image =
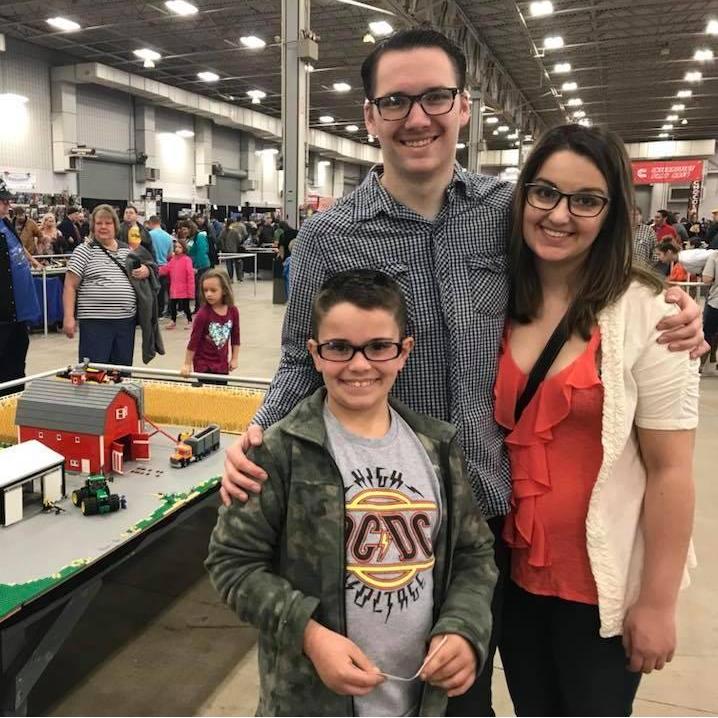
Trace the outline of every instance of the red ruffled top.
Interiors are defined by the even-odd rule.
[[[596,357],[600,342],[600,333],[596,327],[585,350],[576,360],[559,372],[545,379],[515,426],[513,409],[529,378],[513,361],[508,345],[508,331],[504,338],[495,388],[495,419],[509,432],[506,438],[512,473],[512,508],[505,522],[503,538],[512,549],[511,578],[526,591],[585,603],[598,604],[597,592],[587,553],[585,524],[590,498],[602,461],[602,421],[603,389],[596,366]]]

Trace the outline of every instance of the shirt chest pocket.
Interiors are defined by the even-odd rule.
[[[505,255],[468,255],[465,259],[467,269],[466,278],[468,285],[468,293],[471,298],[471,309],[479,314],[504,315],[507,310],[509,294],[509,279],[507,271],[507,259]]]

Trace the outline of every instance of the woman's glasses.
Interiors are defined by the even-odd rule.
[[[598,216],[610,200],[603,196],[585,192],[569,193],[564,193],[551,186],[539,183],[525,183],[526,200],[530,206],[541,210],[548,211],[554,209],[559,203],[563,197],[567,198],[569,211],[573,216],[589,218]]]

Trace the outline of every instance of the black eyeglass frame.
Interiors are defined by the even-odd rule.
[[[463,91],[457,87],[435,87],[417,95],[410,95],[402,93],[392,93],[392,94],[369,99],[368,102],[376,107],[382,119],[391,122],[404,120],[409,116],[414,105],[418,102],[424,112],[428,116],[440,116],[449,113],[454,108],[456,97]],[[452,101],[450,106],[447,110],[437,113],[430,113],[423,105],[422,100],[425,96],[435,91],[447,90],[452,92]],[[385,118],[379,105],[381,101],[390,97],[400,97],[408,99],[410,103],[406,112],[402,117],[392,118]]]
[[[610,203],[609,199],[601,195],[585,192],[565,193],[552,186],[540,183],[526,183],[524,187],[526,191],[526,202],[532,207],[544,211],[551,211],[559,204],[562,198],[566,197],[567,199],[569,213],[574,216],[582,218],[593,218],[599,216],[606,206]],[[587,196],[601,200],[601,206],[595,214],[578,214],[572,210],[572,198],[575,196]],[[529,198],[530,193],[530,189],[535,187],[550,190],[557,194],[557,201],[550,207],[540,207],[532,203]]]
[[[316,348],[318,354],[322,360],[339,363],[345,363],[349,362],[353,359],[357,352],[361,352],[366,360],[370,362],[383,362],[395,360],[399,357],[404,349],[404,338],[398,342],[382,342],[394,346],[397,351],[395,356],[385,359],[373,359],[368,357],[365,350],[370,345],[378,340],[373,340],[363,345],[359,346],[352,345],[347,342],[343,344],[352,349],[352,355],[345,359],[331,359],[323,356],[322,351],[323,347],[336,343],[336,341],[331,341],[317,344]]]

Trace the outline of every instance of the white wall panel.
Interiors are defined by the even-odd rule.
[[[237,169],[240,167],[240,133],[235,130],[217,125],[214,125],[212,129],[212,161],[221,163],[224,168]]]
[[[0,103],[0,171],[29,172],[36,177],[35,191],[51,193],[67,190],[74,193],[76,189],[75,178],[70,174],[55,175],[52,171],[51,109],[50,96],[50,62],[40,50],[8,38],[7,51],[0,54],[0,92],[18,94],[28,98],[28,102],[24,104],[13,102]]]
[[[128,152],[135,148],[134,129],[134,114],[131,96],[112,90],[94,85],[78,85],[77,90],[77,134],[78,142],[99,149],[123,152]]]
[[[207,196],[203,193],[198,193],[194,186],[195,158],[195,147],[194,138],[181,138],[175,132],[184,129],[194,130],[194,118],[189,115],[158,107],[155,114],[157,164],[160,171],[160,180],[152,185],[163,188],[163,200],[173,202],[189,202]]]

